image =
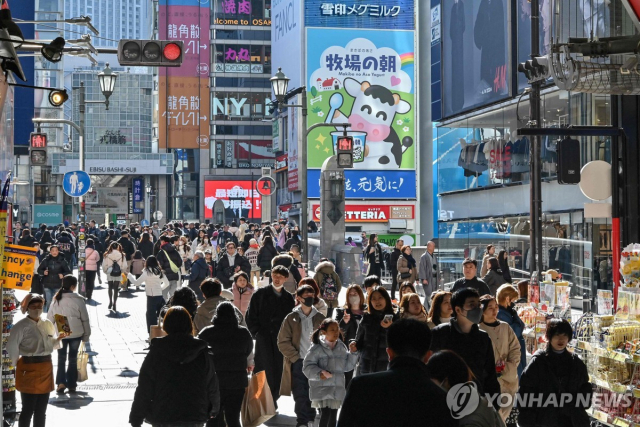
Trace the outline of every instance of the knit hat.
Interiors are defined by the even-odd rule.
[[[250,245],[258,245],[257,240],[253,238],[251,239],[250,240]]]

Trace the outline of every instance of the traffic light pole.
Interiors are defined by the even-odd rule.
[[[541,136],[534,136],[531,138],[532,146],[530,164],[530,244],[531,257],[530,268],[531,273],[538,272],[539,279],[543,267],[542,258],[542,207],[541,186],[542,182],[541,177]],[[530,106],[530,116],[528,124],[529,127],[539,127],[541,124],[541,86],[543,82],[539,79],[531,83],[531,92],[529,96]],[[539,42],[539,0],[531,0],[531,59],[538,58],[540,49]]]

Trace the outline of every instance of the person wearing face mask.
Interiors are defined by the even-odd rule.
[[[517,368],[520,361],[520,345],[515,334],[508,324],[497,319],[498,309],[498,304],[494,297],[489,295],[485,295],[480,298],[483,311],[483,317],[482,321],[479,325],[480,329],[488,333],[492,341],[495,359],[496,372],[498,376],[498,380],[503,394],[507,394],[511,396],[511,400],[505,400],[498,411],[500,415],[505,423],[510,414],[514,403],[512,403],[518,388],[518,381]]]
[[[443,323],[449,323],[452,315],[451,298],[452,294],[450,292],[442,291],[438,291],[432,298],[431,307],[428,314],[428,323],[430,330]]]
[[[353,370],[357,362],[357,356],[350,353],[342,339],[338,321],[328,318],[323,320],[320,326],[312,335],[312,345],[303,362],[303,372],[309,381],[310,389],[310,396],[312,407],[320,410],[321,417],[318,427],[336,427],[337,414],[346,394],[345,378],[344,373]]]
[[[314,331],[319,328],[325,317],[314,308],[315,290],[309,285],[301,285],[296,292],[296,301],[298,305],[284,319],[278,335],[278,347],[284,358],[284,366],[280,388],[280,395],[293,395],[295,403],[296,427],[313,425],[316,414],[316,410],[312,408],[309,393],[309,381],[303,372],[303,361],[311,346],[311,337]]]
[[[355,339],[358,327],[363,315],[367,309],[366,300],[361,287],[355,284],[348,287],[347,292],[346,304],[341,308],[336,309],[336,319],[339,323],[340,328],[342,333],[344,342],[348,343]],[[348,388],[350,382],[353,377],[353,370],[345,372],[345,387]]]
[[[350,342],[349,347],[352,353],[358,353],[359,357],[359,362],[356,376],[386,370],[388,365],[388,357],[386,352],[387,342],[387,329],[397,318],[388,293],[385,288],[381,286],[376,286],[369,296],[368,303],[368,312],[364,314],[357,330],[355,339]]]
[[[249,275],[251,271],[251,266],[248,260],[244,257],[237,253],[237,249],[236,244],[232,242],[228,242],[226,245],[226,254],[220,256],[217,268],[217,273],[216,277],[222,282],[225,289],[231,288],[232,284],[232,277],[238,272],[242,271]]]
[[[562,402],[562,398],[568,394],[573,397],[572,401],[563,405],[544,405],[524,405],[519,408],[518,425],[522,427],[581,427],[590,425],[589,418],[585,410],[590,406],[592,389],[587,368],[578,355],[568,351],[567,346],[573,335],[571,324],[565,319],[552,319],[547,323],[546,336],[548,342],[545,350],[541,349],[534,353],[531,361],[524,371],[520,380],[519,395],[528,402],[535,396],[544,395],[547,402],[555,396],[556,402]]]
[[[280,385],[283,369],[283,356],[278,347],[278,334],[285,318],[293,310],[295,303],[293,295],[284,290],[284,284],[289,274],[289,270],[282,266],[275,266],[271,272],[272,285],[262,287],[255,291],[249,303],[245,319],[248,328],[256,342],[255,349],[255,368],[254,372],[265,371],[268,383],[270,387],[274,402],[277,409],[277,401],[280,395]]]
[[[34,418],[34,426],[41,427],[45,426],[46,414],[50,392],[54,390],[54,381],[52,361],[51,355],[54,349],[60,348],[60,340],[68,335],[67,333],[58,334],[56,328],[51,321],[41,317],[45,300],[42,295],[28,293],[21,303],[21,312],[28,315],[14,325],[11,329],[7,344],[7,350],[12,366],[16,366],[16,389],[21,393],[22,409],[19,420],[19,425],[27,427],[31,424],[31,419]]]
[[[473,373],[475,381],[481,394],[500,394],[500,389],[495,368],[495,361],[492,343],[490,337],[486,332],[479,329],[478,325],[482,319],[482,309],[480,305],[478,292],[470,287],[452,293],[451,302],[453,313],[453,317],[449,323],[437,325],[432,331],[431,351],[450,350],[458,354],[469,366]],[[495,399],[493,405],[499,404]]]
[[[520,345],[520,361],[517,370],[518,378],[520,378],[526,366],[526,347],[523,332],[525,328],[524,322],[519,317],[515,308],[515,302],[518,298],[518,292],[511,284],[505,284],[498,288],[497,293],[497,301],[499,306],[499,310],[496,318],[506,323],[512,328],[517,338]]]

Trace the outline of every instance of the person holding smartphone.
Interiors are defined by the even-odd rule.
[[[336,309],[336,320],[338,321],[340,329],[343,335],[343,343],[348,344],[351,340],[355,340],[358,326],[367,308],[366,299],[360,286],[356,284],[348,286],[347,293],[347,301],[343,307]],[[350,382],[353,377],[354,370],[345,372],[345,388],[348,388]]]
[[[358,353],[359,357],[359,363],[356,376],[364,374],[383,371],[387,370],[388,363],[386,330],[397,318],[389,295],[385,288],[381,286],[376,286],[369,296],[367,312],[363,314],[362,320],[358,326],[355,339],[350,341],[349,349],[353,353]]]

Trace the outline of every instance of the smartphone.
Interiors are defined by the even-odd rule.
[[[385,314],[383,321],[386,322],[392,322],[393,318],[393,315],[391,314],[387,314],[386,316]]]

